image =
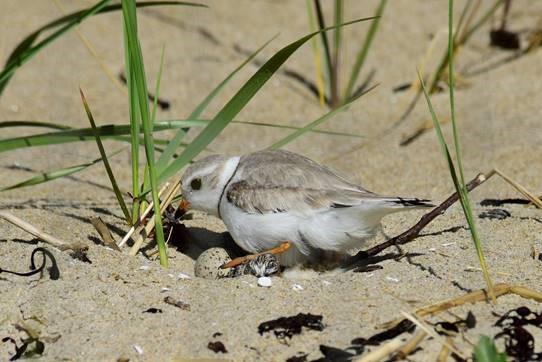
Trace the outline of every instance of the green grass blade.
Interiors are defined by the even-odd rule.
[[[354,88],[359,77],[359,75],[367,57],[370,48],[379,26],[380,19],[384,11],[385,7],[387,3],[387,0],[381,0],[375,14],[375,20],[372,22],[368,32],[367,33],[363,44],[361,48],[356,57],[355,63],[351,72],[348,83],[343,95],[343,101],[347,101],[353,94]]]
[[[339,61],[341,42],[341,34],[342,28],[338,26],[333,32],[334,38],[331,73],[330,85],[331,91],[330,101],[332,107],[336,107],[340,103],[339,99],[340,95],[339,96],[340,70],[339,72],[340,66]],[[334,21],[334,25],[340,25],[343,21],[343,0],[335,0],[334,9],[335,20]]]
[[[275,39],[278,35],[275,35],[261,46],[247,58],[223,80],[204,98],[192,112],[188,118],[194,119],[198,118],[211,101],[215,98],[224,87],[242,68],[253,60],[269,43]],[[171,160],[172,156],[176,151],[186,133],[186,130],[179,130],[178,132],[166,147],[160,156],[157,162],[157,167],[159,174],[163,171],[167,164]]]
[[[449,0],[449,17],[448,21],[449,25],[448,32],[448,60],[449,82],[449,95],[451,118],[455,151],[460,177],[461,187],[466,190],[466,186],[463,169],[461,148],[455,115],[455,100],[454,91],[455,85],[454,62],[454,51],[455,47],[454,43],[453,22],[453,0]]]
[[[141,201],[139,195],[140,191],[139,184],[139,167],[140,127],[141,120],[139,111],[137,95],[134,88],[134,84],[135,80],[131,65],[127,34],[127,29],[125,24],[123,21],[123,36],[126,78],[127,82],[129,107],[130,125],[131,154],[132,197],[133,199],[132,206],[132,224],[135,224],[139,217],[140,203]]]
[[[101,0],[93,6],[87,9],[78,11],[61,17],[50,22],[30,34],[21,41],[12,52],[9,57],[4,68],[0,73],[0,95],[15,71],[34,56],[38,52],[62,35],[89,17],[101,13],[116,11],[120,9],[120,4],[106,6],[110,0]],[[139,2],[136,6],[141,7],[175,5],[206,7],[206,5],[199,4],[181,1],[156,1],[154,2]],[[61,26],[61,28],[51,34],[34,46],[31,46],[43,32]]]
[[[73,142],[94,140],[94,130],[90,127],[88,128],[59,130],[59,131],[33,135],[10,138],[0,140],[0,153],[21,148],[60,144]],[[125,142],[128,139],[118,137],[130,134],[130,125],[107,124],[96,128],[95,132],[102,138],[108,138],[117,139]],[[175,120],[173,121],[164,121],[156,122],[153,132],[157,132],[177,128],[182,128],[198,126],[207,126],[210,122],[201,120]]]
[[[60,130],[65,130],[72,129],[72,127],[60,124],[53,123],[49,122],[33,121],[2,121],[0,124],[0,128],[21,127],[29,127],[46,128]]]
[[[47,182],[63,177],[68,176],[81,171],[102,161],[101,157],[90,162],[78,165],[67,167],[61,169],[45,172],[39,175],[17,183],[12,185],[0,188],[0,192],[15,189],[31,186]],[[110,158],[124,150],[121,149],[114,152],[108,156]]]
[[[300,47],[313,37],[323,31],[334,29],[336,27],[330,27],[307,35],[291,43],[280,50],[258,69],[258,70],[242,87],[218,113],[209,124],[192,142],[181,154],[178,158],[173,161],[159,176],[160,181],[165,180],[176,173],[202,151],[233,119],[246,105],[287,59]],[[338,26],[344,26],[372,19],[372,17],[354,20]]]
[[[324,53],[324,58],[327,77],[329,84],[330,99],[332,96],[331,91],[332,93],[331,84],[333,75],[332,66],[332,61],[330,48],[327,33],[323,31],[326,27],[323,12],[321,7],[320,0],[313,0],[317,21],[320,33],[320,37]],[[339,25],[338,23],[334,25]]]
[[[482,335],[477,343],[474,348],[474,360],[477,362],[506,362],[507,358],[506,354],[498,352],[494,342],[489,336]]]
[[[128,224],[131,224],[131,217],[125,202],[122,194],[119,188],[113,173],[103,146],[99,133],[95,132],[94,137],[95,135],[96,142],[107,173],[116,196],[119,204],[124,214],[126,220]],[[96,125],[90,109],[85,97],[81,89],[80,90],[81,98],[90,123],[93,129],[96,130]]]
[[[296,130],[300,130],[304,127],[298,127],[287,125],[272,123],[268,123],[248,121],[232,121],[231,124],[242,124],[263,127],[280,128],[285,129]],[[311,128],[307,132],[322,134],[334,136],[338,136],[356,138],[366,138],[367,136],[345,132],[328,131]]]
[[[455,116],[455,103],[454,90],[455,86],[454,73],[454,53],[455,47],[453,31],[453,12],[454,4],[453,0],[449,0],[449,9],[448,30],[449,34],[448,41],[449,87],[449,92],[451,119],[455,152],[460,178],[459,189],[462,195],[461,199],[461,203],[470,228],[471,234],[486,283],[488,288],[489,294],[495,302],[495,297],[492,283],[486,263],[480,239],[479,238],[475,221],[465,181],[463,167],[459,133]]]
[[[153,127],[155,122],[158,102],[160,90],[160,84],[162,75],[164,60],[165,49],[165,45],[161,49],[160,65],[157,77],[155,88],[155,97],[154,97],[152,113],[151,118],[151,127]],[[150,184],[148,165],[145,166],[144,176],[143,189],[149,188],[149,182]],[[146,201],[142,199],[141,205],[141,209],[145,209],[146,205]],[[139,196],[139,190],[138,192],[138,198]]]
[[[317,88],[318,94],[319,103],[322,108],[325,104],[325,85],[324,76],[322,71],[321,60],[321,54],[318,41],[314,37],[311,41],[313,56],[313,61],[315,69],[315,83]],[[310,0],[305,0],[306,4],[307,14],[309,22],[309,31],[313,32],[317,29],[315,16],[313,12],[312,6]]]
[[[155,166],[154,149],[152,134],[153,127],[149,109],[147,87],[142,54],[137,32],[137,16],[136,12],[135,1],[131,0],[122,0],[123,19],[125,23],[129,49],[131,70],[135,75],[135,82],[134,86],[137,90],[137,94],[139,102],[139,108],[144,134],[145,150],[149,174],[155,222],[155,236],[158,247],[161,266],[168,266],[167,251],[162,224],[162,216],[160,210],[160,201],[158,197],[158,185]]]
[[[377,86],[373,86],[359,96],[344,104],[328,112],[324,115],[316,120],[310,123],[296,131],[287,136],[267,148],[270,149],[276,149],[280,148],[306,133],[312,130],[320,125],[334,116],[338,113],[343,111],[347,109],[351,104],[353,102],[363,95],[375,88]]]
[[[471,209],[470,202],[466,188],[462,186],[456,172],[455,166],[450,153],[441,129],[440,124],[433,107],[426,87],[420,73],[418,71],[418,77],[426,100],[430,111],[433,123],[441,149],[446,160],[455,189],[459,196],[459,199],[467,221],[476,250],[477,254],[490,295],[494,298],[493,287],[488,271],[480,240],[478,236],[476,225],[474,221],[474,217]]]

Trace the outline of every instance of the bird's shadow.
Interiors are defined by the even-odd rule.
[[[174,236],[172,243],[177,249],[180,252],[195,260],[206,250],[215,247],[219,247],[224,249],[227,251],[231,258],[247,255],[248,254],[235,243],[229,232],[218,233],[204,228],[196,227],[182,227],[181,230],[176,231],[179,235]]]

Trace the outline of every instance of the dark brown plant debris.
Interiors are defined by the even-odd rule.
[[[347,362],[352,360],[356,356],[362,353],[364,351],[359,351],[359,354],[357,351],[351,352],[348,351],[349,348],[343,350],[339,348],[322,345],[320,345],[320,350],[324,357],[312,362],[320,361],[323,362],[331,361],[338,362]]]
[[[164,298],[164,302],[168,304],[172,305],[179,308],[183,310],[190,311],[190,304],[183,302],[179,300],[175,300],[175,299],[169,296],[167,296]]]
[[[212,337],[214,338],[224,335],[220,332],[217,332],[213,333]]]
[[[207,346],[209,349],[216,353],[228,353],[223,343],[219,341],[214,341],[216,342],[209,342]]]
[[[92,261],[89,259],[87,254],[86,251],[81,250],[77,250],[72,252],[69,254],[73,259],[79,260],[86,263],[92,264]]]
[[[364,265],[366,266],[361,266],[354,269],[353,272],[361,273],[365,273],[372,272],[374,271],[383,269],[383,266],[379,265]]]
[[[495,208],[483,212],[479,214],[479,218],[484,219],[492,219],[503,220],[511,216],[510,212],[504,209]]]
[[[280,339],[290,338],[295,334],[301,334],[303,327],[313,330],[322,331],[325,327],[322,321],[323,316],[319,315],[300,313],[290,317],[281,317],[277,319],[264,322],[258,326],[258,333],[261,335],[266,332],[273,331],[276,337]]]
[[[520,50],[520,41],[519,34],[515,32],[510,31],[501,29],[497,30],[492,30],[490,33],[490,45],[496,47],[507,50]]]
[[[473,313],[469,311],[466,318],[464,320],[460,320],[453,322],[440,322],[436,323],[434,327],[436,332],[442,335],[453,336],[458,333],[462,330],[473,329],[476,325],[476,319]]]
[[[530,326],[542,329],[542,313],[532,312],[528,307],[524,306],[509,311],[502,316],[494,325],[502,328],[502,331],[495,335],[495,339],[504,338],[506,354],[518,361],[542,361],[542,351],[535,353],[535,340],[532,334],[525,328]]]
[[[163,313],[163,310],[158,308],[152,307],[150,308],[146,309],[148,310],[143,311],[143,313],[149,313],[154,314],[159,313]]]
[[[480,202],[481,207],[482,206],[487,206],[498,207],[507,204],[511,204],[526,205],[530,203],[530,201],[526,199],[517,198],[513,198],[511,199],[485,199]]]

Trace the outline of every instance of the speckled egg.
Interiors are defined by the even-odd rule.
[[[227,276],[229,269],[220,269],[220,266],[230,261],[231,259],[227,251],[223,248],[218,247],[214,247],[204,251],[197,259],[195,263],[195,276],[208,279],[216,279]]]

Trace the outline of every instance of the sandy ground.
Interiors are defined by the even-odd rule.
[[[400,251],[394,248],[380,264],[384,268],[368,273],[325,273],[307,281],[273,277],[272,288],[258,288],[254,277],[218,280],[193,278],[194,258],[169,247],[170,267],[164,270],[156,260],[130,256],[104,248],[88,219],[100,215],[118,238],[126,229],[102,167],[97,165],[77,175],[38,186],[0,194],[0,207],[59,237],[88,243],[89,265],[40,242],[55,255],[60,271],[60,280],[0,274],[0,337],[26,338],[16,325],[31,324],[46,344],[42,360],[113,361],[123,357],[132,360],[184,360],[188,358],[216,358],[234,360],[280,360],[307,354],[306,360],[321,359],[320,344],[345,349],[355,337],[368,337],[383,330],[380,324],[401,317],[400,313],[485,287],[474,250],[460,207],[456,206],[430,224],[419,238],[401,249],[410,256],[395,260]],[[406,147],[398,144],[431,118],[422,101],[405,121],[395,124],[413,95],[392,92],[392,88],[415,79],[415,70],[435,34],[440,37],[437,48],[445,46],[446,8],[444,2],[397,0],[389,2],[362,77],[373,71],[378,87],[321,128],[365,135],[365,139],[309,134],[286,147],[327,164],[374,192],[443,200],[454,190],[433,131],[427,132]],[[261,53],[262,60],[308,31],[303,1],[230,1],[210,2],[211,9],[175,8],[146,10],[140,13],[141,38],[150,84],[154,84],[162,44],[167,46],[161,96],[171,102],[171,110],[160,112],[160,119],[185,118],[197,103],[245,57],[234,49],[254,50],[278,32],[280,36]],[[459,54],[458,71],[464,75],[456,97],[467,179],[497,166],[533,192],[540,193],[542,151],[539,112],[542,83],[536,80],[542,72],[541,49],[507,62],[512,53],[488,47],[488,26],[484,27]],[[127,123],[127,97],[111,83],[76,35],[72,33],[59,39],[18,71],[0,98],[0,121],[40,120],[80,127],[88,126],[76,87],[83,87],[98,123]],[[530,257],[532,249],[542,252],[542,213],[531,206],[504,204],[511,216],[503,220],[477,219],[494,282],[517,284],[540,290],[542,263]],[[237,119],[302,126],[325,112],[301,84],[283,75],[275,75]],[[9,185],[42,171],[90,161],[99,156],[94,142],[38,147],[3,153],[0,162],[0,185]],[[0,61],[4,62],[12,48],[30,31],[61,14],[51,1],[3,0],[1,4]],[[123,67],[121,19],[118,13],[95,17],[79,27],[107,66],[117,75]],[[453,313],[463,319],[470,309],[477,318],[477,326],[453,341],[466,358],[480,334],[496,335],[495,315],[525,305],[538,312],[541,306],[516,296],[505,296],[494,306],[483,302],[454,309]],[[215,151],[234,154],[262,149],[286,134],[284,130],[232,125],[210,146]],[[34,245],[32,237],[4,221],[0,222],[0,268],[26,272]],[[271,333],[258,334],[259,323],[300,313],[323,315],[323,331],[306,331],[282,342]],[[515,0],[509,23],[511,30],[531,30],[541,18],[542,3]],[[225,228],[219,220],[197,213],[188,225],[198,241],[209,246],[219,241]],[[472,193],[475,215],[491,209],[480,205],[481,200],[519,197],[515,190],[496,177]],[[368,26],[362,23],[345,29],[344,75],[348,72]],[[386,217],[382,225],[385,235],[394,236],[417,222],[420,211]],[[252,64],[233,80],[204,114],[211,117],[257,68]],[[305,46],[285,66],[312,80],[314,72],[310,46]],[[129,151],[113,159],[114,172],[126,190],[130,183]],[[442,346],[442,339],[426,340],[411,361],[435,360]],[[348,2],[346,19],[372,15],[377,1]],[[432,97],[443,119],[448,117],[446,93]],[[223,342],[228,353],[218,355],[206,347],[210,340]],[[42,131],[30,129],[3,129],[2,138]],[[90,1],[61,1],[67,12],[89,5]],[[164,303],[166,295],[191,305],[188,311]],[[15,353],[11,344],[0,344],[0,360],[6,360]],[[541,330],[537,331],[536,349],[542,351]],[[126,145],[107,141],[109,151]],[[150,308],[159,308],[163,313],[142,313]],[[457,320],[450,313],[443,320]],[[449,123],[443,129],[450,136]],[[181,272],[192,278],[178,278]]]

